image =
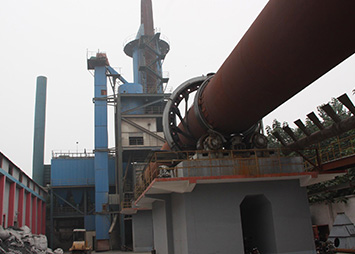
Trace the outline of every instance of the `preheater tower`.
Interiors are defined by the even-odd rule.
[[[164,40],[160,38],[161,34],[154,30],[153,16],[152,11],[152,4],[151,0],[141,0],[141,24],[135,39],[129,42],[124,48],[124,52],[129,56],[133,58],[133,63],[134,83],[141,84],[143,85],[143,92],[151,94],[154,93],[163,93],[163,84],[168,82],[168,79],[163,77],[162,68],[162,62],[164,59],[170,48],[168,43]]]

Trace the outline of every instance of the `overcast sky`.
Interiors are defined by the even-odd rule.
[[[42,74],[48,78],[45,162],[50,163],[52,150],[73,151],[93,148],[93,105],[92,101],[94,80],[86,68],[86,51],[102,51],[107,53],[111,66],[120,68],[123,75],[128,81],[132,81],[132,61],[123,52],[123,44],[126,39],[137,32],[140,22],[140,0],[59,0],[2,0],[0,7],[1,60],[0,77],[0,101],[1,105],[0,140],[0,150],[30,176],[32,169],[32,151],[36,77]],[[266,4],[267,0],[153,0],[154,26],[161,29],[162,34],[169,39],[171,49],[162,68],[170,74],[170,87],[176,87],[189,78],[217,71],[221,65]],[[302,119],[319,105],[346,92],[350,95],[355,83],[355,58],[352,56],[265,118],[265,124],[270,124],[275,118],[282,122],[286,121],[291,123],[298,118]]]

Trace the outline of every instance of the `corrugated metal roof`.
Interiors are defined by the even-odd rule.
[[[334,222],[333,226],[342,225],[351,225],[353,224],[350,220],[345,214],[346,213],[338,213],[338,214]]]

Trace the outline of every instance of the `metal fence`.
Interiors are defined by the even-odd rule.
[[[269,174],[292,173],[305,171],[304,161],[302,157],[288,156],[284,156],[280,149],[257,149],[255,150],[224,150],[216,152],[214,151],[192,151],[170,152],[158,152],[154,153],[150,161],[147,165],[142,175],[137,180],[135,191],[135,198],[138,198],[155,178],[194,177],[229,176],[255,176]]]
[[[338,137],[327,145],[323,146],[322,147],[319,143],[316,148],[312,150],[308,150],[309,152],[309,159],[305,163],[305,168],[308,170],[313,170],[314,165],[319,166],[328,162],[340,159],[345,158],[354,154],[355,152],[355,134],[341,139]]]

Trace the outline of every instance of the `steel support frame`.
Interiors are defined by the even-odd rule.
[[[122,131],[121,129],[122,123],[121,98],[120,93],[118,93],[116,99],[116,120],[115,118],[117,128],[115,134],[116,132],[116,162],[118,177],[118,191],[120,203],[120,212],[122,209],[122,204],[124,200],[123,185],[123,160],[122,135]],[[124,214],[119,213],[119,217],[120,237],[121,249],[124,250],[125,242],[125,235]]]
[[[31,227],[31,210],[32,196],[30,192],[27,192],[26,195],[26,206],[25,221],[25,225],[29,227]]]
[[[31,229],[32,233],[37,234],[38,232],[36,226],[38,225],[36,224],[37,218],[37,198],[35,195],[32,199],[32,214]]]
[[[24,188],[20,188],[19,191],[18,205],[17,214],[18,227],[22,227],[23,226],[23,222],[24,206],[24,202],[25,190]]]
[[[42,222],[43,224],[42,219],[43,219],[42,214],[42,200],[38,199],[37,200],[37,233],[39,234],[43,233],[41,232],[42,230]]]
[[[14,226],[15,212],[15,205],[16,187],[16,183],[12,182],[10,184],[9,196],[8,211],[8,221],[7,226]]]
[[[54,232],[54,221],[53,217],[54,203],[53,204],[54,198],[53,190],[54,189],[50,188],[50,206],[50,240],[49,245],[53,250]]]
[[[0,177],[0,225],[3,225],[4,222],[3,219],[4,206],[5,192],[6,176],[2,175]]]
[[[46,203],[44,202],[42,202],[42,221],[41,234],[46,234]]]
[[[59,195],[54,192],[52,188],[52,193],[53,191],[52,195],[57,196],[55,197],[59,199],[68,205],[79,213],[83,215],[84,213],[79,209],[75,206],[73,205],[65,199],[63,198]]]

